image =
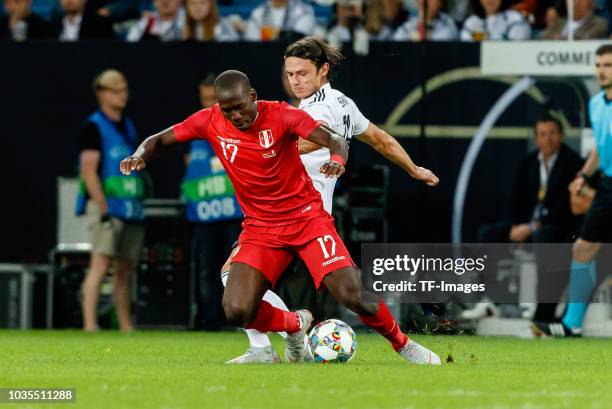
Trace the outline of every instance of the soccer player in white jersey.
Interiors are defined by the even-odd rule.
[[[406,171],[413,178],[424,182],[430,186],[436,186],[440,180],[429,170],[415,165],[407,153],[396,139],[370,122],[360,111],[354,102],[341,92],[332,88],[329,81],[331,70],[338,65],[343,57],[340,52],[317,38],[307,37],[288,45],[284,56],[285,71],[292,91],[301,101],[299,107],[308,113],[321,124],[327,126],[350,142],[353,137],[369,145],[383,156]],[[330,215],[332,211],[333,193],[337,178],[326,178],[320,171],[321,166],[330,160],[330,150],[300,138],[298,145],[302,161],[315,187],[322,197],[325,209]],[[253,363],[275,363],[280,361],[267,335],[252,329],[246,329],[250,344],[246,353],[227,362],[232,364]],[[419,349],[411,361],[415,363],[426,363],[432,359],[439,359],[434,353],[419,345]],[[267,291],[263,299],[275,307],[288,310],[282,299],[272,291]],[[225,286],[232,256],[223,267],[222,280]],[[286,337],[285,333],[279,335]]]

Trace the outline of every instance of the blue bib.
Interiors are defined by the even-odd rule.
[[[182,195],[185,201],[187,217],[191,222],[207,223],[225,220],[242,219],[243,215],[235,196],[233,186],[220,161],[207,141],[199,140],[192,142],[190,148],[190,159],[182,185]]]
[[[102,162],[100,168],[100,177],[107,202],[109,215],[125,220],[142,220],[144,216],[143,204],[144,192],[144,185],[142,177],[136,173],[126,176],[121,173],[119,167],[121,160],[133,153],[136,147],[137,137],[134,125],[129,119],[125,118],[126,130],[126,135],[121,134],[116,127],[105,115],[99,111],[89,116],[88,121],[93,122],[98,128],[101,136],[102,150]],[[83,180],[81,179],[76,211],[77,215],[85,214],[85,205],[88,198]]]

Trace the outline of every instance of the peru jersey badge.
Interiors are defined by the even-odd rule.
[[[263,130],[258,132],[259,137],[260,145],[266,149],[272,146],[273,142],[274,142],[272,132],[270,129],[266,129],[268,130]]]

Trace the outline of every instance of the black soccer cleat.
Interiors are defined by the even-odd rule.
[[[571,329],[567,327],[561,322],[533,322],[531,325],[532,333],[537,337],[551,336],[554,337],[579,337],[583,334],[581,329]]]

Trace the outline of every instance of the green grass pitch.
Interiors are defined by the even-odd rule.
[[[294,364],[229,366],[222,363],[246,350],[246,337],[239,333],[141,332],[129,334],[110,332],[91,334],[74,331],[0,331],[0,387],[75,387],[77,392],[77,404],[0,404],[0,408],[141,408],[145,409],[214,408],[300,408],[317,409],[392,408],[396,409],[421,408],[523,408],[528,409],[551,408],[612,408],[612,341],[595,339],[547,340],[528,340],[458,336],[413,336],[416,340],[438,352],[444,360],[451,354],[455,362],[437,367],[411,366],[399,358],[380,336],[368,334],[357,334],[359,345],[356,357],[347,365]],[[272,335],[277,349],[282,354],[283,344],[278,336]]]

